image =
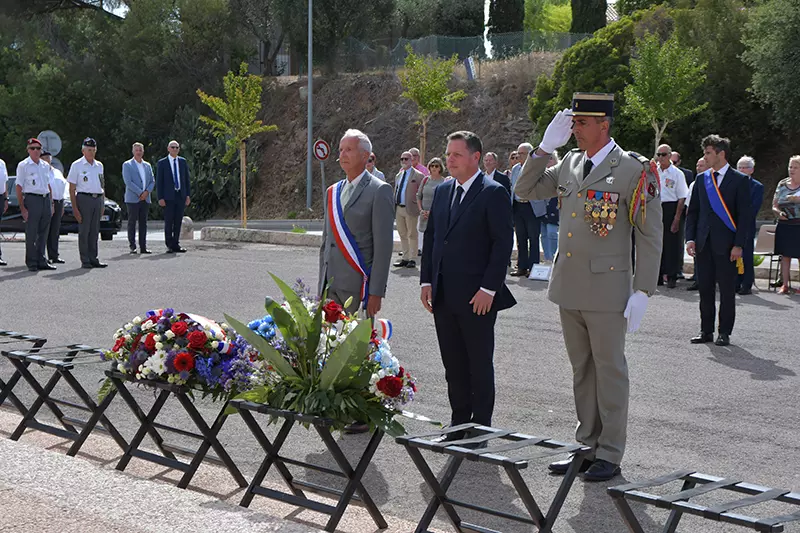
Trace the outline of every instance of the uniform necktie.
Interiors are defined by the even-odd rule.
[[[583,177],[584,179],[588,176],[591,171],[593,167],[593,163],[591,159],[587,159],[584,165],[583,173]]]
[[[403,172],[403,177],[402,177],[396,192],[396,205],[402,205],[404,202],[403,195],[403,191],[408,171],[407,170]]]
[[[175,189],[178,190],[180,189],[180,183],[178,175],[177,164],[177,158],[173,158],[173,176]]]

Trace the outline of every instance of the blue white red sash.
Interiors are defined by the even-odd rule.
[[[384,339],[388,341],[391,337],[393,332],[393,328],[391,322],[387,319],[375,319],[374,326],[378,334]]]
[[[717,182],[713,177],[713,169],[709,169],[704,174],[704,184],[711,207],[714,212],[732,232],[737,232],[736,224],[722,196]]]
[[[341,201],[341,191],[346,181],[342,180],[330,187],[327,192],[327,211],[331,230],[339,249],[350,266],[362,276],[361,301],[365,302],[368,296],[369,280],[371,268],[366,263],[354,237],[347,226],[344,216]]]

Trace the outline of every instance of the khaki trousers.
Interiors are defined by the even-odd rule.
[[[578,422],[576,433],[576,441],[593,448],[595,457],[620,465],[625,449],[627,430],[629,391],[629,379],[626,359],[624,353],[627,322],[622,312],[601,312],[572,310],[561,307],[560,314],[565,344],[573,370],[574,397]]]
[[[416,260],[418,248],[418,233],[417,226],[419,216],[409,216],[405,207],[398,206],[396,212],[396,223],[401,243],[404,260]]]

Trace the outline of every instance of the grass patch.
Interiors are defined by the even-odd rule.
[[[293,225],[293,227],[291,231],[291,233],[300,234],[306,234],[307,232],[308,231],[304,228],[296,225]]]

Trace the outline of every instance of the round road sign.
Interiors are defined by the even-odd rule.
[[[320,139],[315,142],[313,149],[315,157],[320,161],[324,161],[327,160],[330,154],[330,148],[329,144],[325,141]]]
[[[38,138],[43,143],[43,150],[49,151],[52,156],[57,156],[60,152],[62,148],[62,142],[60,136],[55,132],[51,130],[46,130],[39,133]]]

